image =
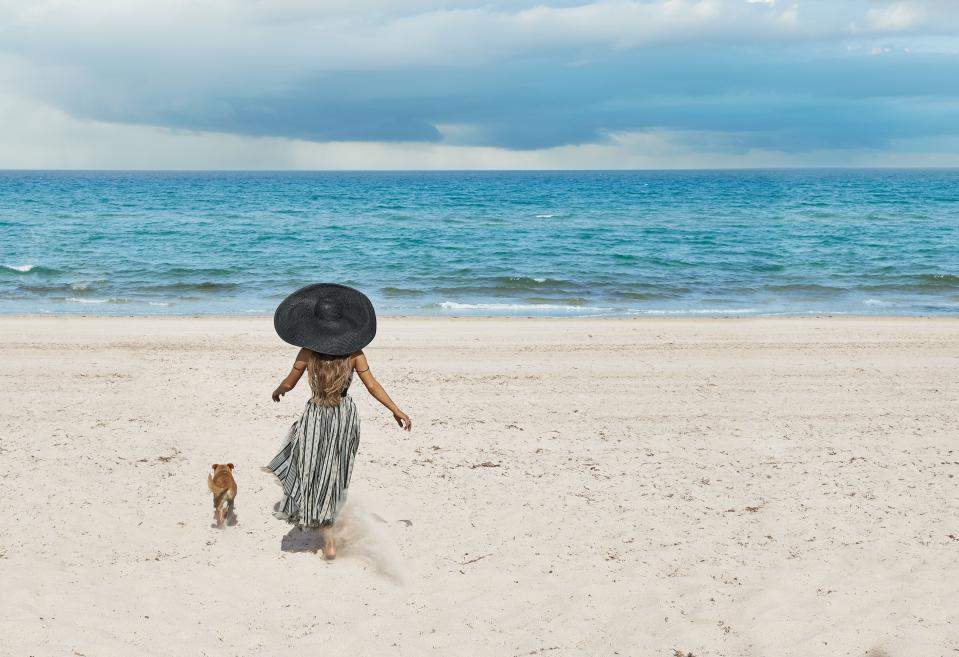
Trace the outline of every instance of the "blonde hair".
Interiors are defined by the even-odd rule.
[[[352,370],[351,356],[333,356],[312,352],[308,364],[309,380],[314,400],[322,406],[337,406],[340,402],[342,389]]]

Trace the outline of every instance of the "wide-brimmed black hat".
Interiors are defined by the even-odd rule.
[[[363,348],[371,342],[376,332],[376,318],[373,306],[368,297],[356,289],[339,284],[321,283],[306,286],[291,294],[278,305],[274,317],[275,330],[284,341],[319,353],[338,356],[351,354]]]

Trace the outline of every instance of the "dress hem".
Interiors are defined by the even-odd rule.
[[[315,521],[303,522],[299,514],[291,514],[281,511],[275,510],[271,513],[274,517],[284,521],[291,525],[300,527],[302,529],[314,529],[334,524],[339,513],[339,510],[332,518]],[[282,489],[284,488],[284,483],[269,466],[261,466],[260,470],[271,475],[272,481]],[[339,506],[342,508],[348,496],[348,487],[343,489],[342,497]],[[275,509],[283,504],[283,498],[275,505]]]

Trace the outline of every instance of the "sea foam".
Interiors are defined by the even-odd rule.
[[[762,314],[764,310],[757,308],[680,308],[676,309],[630,309],[627,314],[650,315],[745,315]]]
[[[83,298],[78,298],[70,297],[65,299],[66,301],[71,302],[89,304],[98,304],[107,303],[111,300],[107,299]]]
[[[1,266],[7,270],[16,271],[22,273],[27,273],[34,269],[35,265],[30,264],[20,265],[13,265],[5,264]]]
[[[478,310],[520,312],[611,312],[615,309],[605,307],[582,306],[538,303],[534,304],[508,303],[464,303],[449,301],[444,301],[436,305],[441,308],[449,310]]]

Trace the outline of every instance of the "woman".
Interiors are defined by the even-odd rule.
[[[289,374],[271,395],[274,402],[293,389],[306,370],[312,394],[300,418],[290,428],[283,447],[265,469],[275,474],[282,485],[284,493],[274,515],[303,528],[321,528],[325,559],[335,559],[336,549],[333,537],[333,524],[345,501],[359,440],[360,420],[348,390],[355,371],[372,396],[389,409],[402,429],[409,431],[412,425],[410,418],[399,409],[372,374],[362,349],[373,340],[376,328],[375,312],[368,298],[356,289],[334,284],[318,284],[305,287],[286,298],[277,309],[274,319],[275,328],[282,339],[301,348]]]

